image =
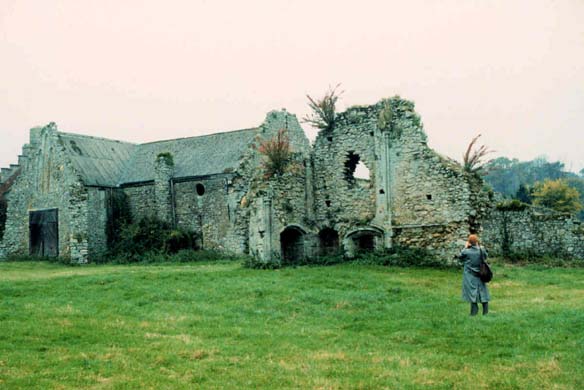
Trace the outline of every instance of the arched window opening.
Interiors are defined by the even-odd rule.
[[[205,193],[205,188],[203,184],[199,183],[197,184],[196,185],[196,191],[199,196],[203,196]]]
[[[339,253],[340,246],[339,245],[339,236],[338,232],[333,229],[329,228],[325,228],[319,232],[320,250],[320,255],[322,256],[335,255]]]
[[[300,229],[293,227],[287,227],[280,235],[282,258],[282,264],[299,264],[304,258],[304,234]]]

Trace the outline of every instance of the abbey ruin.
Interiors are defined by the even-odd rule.
[[[65,257],[79,263],[90,262],[107,253],[107,230],[112,218],[112,204],[116,194],[124,193],[133,220],[149,215],[199,233],[202,247],[255,256],[263,262],[304,259],[339,253],[351,258],[360,251],[388,248],[395,245],[426,248],[450,259],[460,248],[460,241],[471,232],[482,232],[483,227],[490,229],[484,236],[496,247],[501,226],[496,217],[489,219],[489,198],[479,177],[465,172],[459,163],[440,155],[428,147],[426,134],[412,102],[395,97],[370,106],[353,107],[338,115],[334,129],[320,132],[312,146],[295,116],[283,110],[270,112],[259,127],[202,136],[138,144],[62,132],[53,124],[30,130],[30,143],[24,145],[18,164],[2,170],[0,181],[8,205],[3,235],[0,240],[0,258],[15,254]],[[262,169],[262,156],[258,151],[259,143],[275,136],[280,129],[285,129],[294,153],[290,168],[285,173],[267,178]],[[573,255],[584,257],[584,251],[576,222],[564,222],[554,236],[560,247],[570,248]],[[361,166],[369,177],[357,177],[356,170]],[[571,230],[565,237],[562,229]]]

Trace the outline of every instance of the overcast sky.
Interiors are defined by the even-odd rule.
[[[136,142],[183,137],[258,126],[269,110],[285,108],[303,118],[308,112],[306,94],[321,96],[329,86],[342,82],[341,110],[354,104],[369,104],[396,94],[415,102],[433,149],[458,160],[474,134],[483,133],[482,141],[500,155],[527,160],[543,155],[563,162],[574,172],[584,168],[584,0],[546,1],[464,1],[460,0],[418,1],[320,1],[316,0],[168,1],[0,0],[0,167],[15,162],[23,144],[27,141],[29,128],[55,121],[61,130]],[[315,131],[305,126],[310,139],[314,139]]]

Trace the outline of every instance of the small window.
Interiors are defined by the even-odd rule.
[[[205,188],[203,184],[199,183],[196,186],[196,191],[199,196],[203,196],[205,192]]]
[[[332,142],[333,138],[330,136],[328,136],[327,139],[328,142]]]
[[[379,194],[385,194],[385,193],[384,189],[380,189],[379,192]]]
[[[331,205],[331,201],[330,200],[326,200],[325,203],[327,207],[330,207]]]
[[[427,200],[430,200],[428,201],[432,200],[432,195],[431,194],[427,194],[426,196]]]

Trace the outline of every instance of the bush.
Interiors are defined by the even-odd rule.
[[[124,225],[119,229],[119,235],[115,240],[108,257],[113,257],[119,259],[123,262],[141,261],[144,255],[152,256],[154,254],[165,256],[174,254],[182,250],[192,250],[197,249],[197,234],[193,232],[180,228],[172,228],[170,224],[153,217],[145,217],[137,222]]]
[[[264,156],[263,166],[265,178],[269,178],[275,175],[283,175],[291,161],[292,155],[292,151],[289,138],[286,129],[280,129],[276,135],[270,139],[261,142],[258,148],[259,153]]]
[[[308,95],[307,96],[312,113],[303,119],[305,123],[308,123],[318,129],[326,131],[330,131],[335,127],[337,115],[336,112],[336,103],[340,96],[344,92],[337,92],[337,88],[341,85],[339,83],[337,86],[328,90],[322,98],[318,99],[314,99]]]
[[[501,211],[522,211],[531,206],[517,199],[512,199],[514,200],[503,201],[496,204],[496,210]]]

